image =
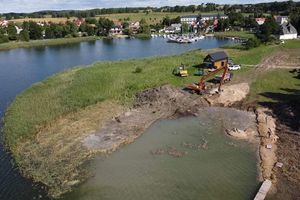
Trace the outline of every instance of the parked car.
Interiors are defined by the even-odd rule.
[[[226,73],[223,80],[225,82],[231,81],[231,80],[233,76],[233,74],[231,73]],[[216,75],[214,79],[218,84],[222,78],[223,75],[218,75],[217,76]]]
[[[229,70],[232,71],[238,70],[241,69],[241,66],[237,64],[229,66]]]

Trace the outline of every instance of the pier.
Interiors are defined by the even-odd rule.
[[[265,180],[259,190],[254,199],[255,200],[264,200],[266,196],[272,185],[272,182],[269,180]]]

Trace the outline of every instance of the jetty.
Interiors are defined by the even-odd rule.
[[[268,180],[265,180],[259,190],[254,199],[255,200],[264,200],[266,196],[272,185],[272,182],[271,181],[267,179]]]

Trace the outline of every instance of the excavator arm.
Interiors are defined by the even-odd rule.
[[[211,77],[217,74],[221,71],[224,70],[224,71],[220,80],[220,82],[218,90],[221,91],[221,88],[224,82],[225,77],[228,71],[228,66],[224,66],[204,76],[200,79],[199,83],[190,85],[187,88],[197,92],[200,93],[206,89],[205,86],[205,81]]]

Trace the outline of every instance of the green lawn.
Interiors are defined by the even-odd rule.
[[[267,93],[272,94],[270,93],[277,94],[289,94],[291,89],[292,90],[299,90],[300,83],[300,79],[296,78],[295,79],[295,74],[290,73],[290,70],[286,69],[276,69],[266,73],[262,74],[258,76],[256,80],[252,83],[250,92],[249,96],[247,100],[249,102],[272,102],[276,101],[276,98],[271,98],[272,95],[268,96],[264,95]],[[298,96],[300,95],[299,93]]]
[[[226,32],[215,32],[214,36],[215,35],[217,37],[234,37],[238,38],[247,39],[255,37],[256,36],[252,33],[244,31],[230,31]]]
[[[27,48],[43,46],[59,45],[63,44],[67,44],[76,43],[84,41],[93,41],[99,39],[98,37],[91,36],[89,37],[85,37],[67,38],[52,39],[36,40],[32,40],[28,42],[16,41],[15,43],[14,41],[6,43],[0,44],[0,50],[5,50],[17,48]]]

